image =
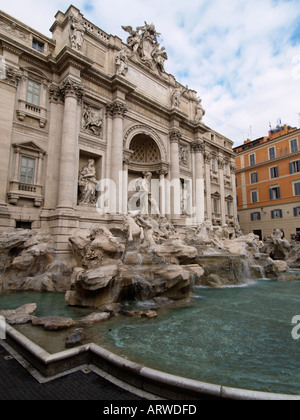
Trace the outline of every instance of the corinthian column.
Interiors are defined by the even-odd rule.
[[[226,209],[225,196],[224,177],[224,160],[221,156],[218,160],[219,175],[220,191],[220,197],[221,195],[220,201],[221,213],[222,225],[224,226],[226,223]]]
[[[203,155],[204,151],[204,145],[203,141],[196,141],[191,144],[191,148],[195,155],[195,190],[194,188],[195,194],[195,199],[196,221],[197,224],[201,224],[204,220],[205,216],[204,183],[204,159]]]
[[[210,168],[211,158],[211,154],[209,151],[205,151],[204,155],[205,167],[205,178],[206,198],[206,204],[207,216],[208,220],[212,221],[212,208],[211,185]]]
[[[110,176],[115,186],[116,193],[112,194],[111,198],[111,202],[110,209],[112,213],[122,213],[123,211],[123,142],[123,122],[125,114],[127,110],[125,104],[119,101],[117,101],[110,105],[109,110],[110,113],[113,118],[112,129],[111,159],[111,167]]]
[[[178,129],[174,128],[169,134],[171,145],[171,192],[170,196],[171,200],[171,214],[172,220],[176,220],[180,219],[181,208],[180,201],[180,178],[179,155],[179,142],[181,138],[181,134]]]
[[[60,88],[61,95],[64,97],[64,109],[61,147],[60,162],[59,186],[58,197],[58,208],[69,209],[73,209],[77,201],[77,172],[76,174],[77,162],[78,144],[77,121],[78,101],[82,99],[83,89],[79,83],[68,77],[63,83]]]

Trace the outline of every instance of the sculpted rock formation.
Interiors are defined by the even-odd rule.
[[[5,293],[15,291],[22,291],[29,290],[34,291],[63,292],[69,287],[71,272],[66,265],[54,257],[54,246],[50,235],[43,232],[37,232],[30,230],[17,229],[11,232],[4,233],[0,235],[0,293]]]
[[[51,236],[47,233],[20,229],[0,235],[0,293],[29,290],[43,292],[65,292],[65,298],[68,305],[92,307],[98,308],[103,305],[118,303],[127,300],[142,300],[160,298],[180,300],[192,296],[192,285],[203,285],[213,287],[247,282],[249,278],[260,278],[264,277],[282,280],[289,278],[287,271],[289,267],[299,267],[300,247],[297,243],[294,247],[276,232],[268,242],[261,242],[254,234],[242,235],[238,227],[233,235],[227,226],[213,226],[211,222],[206,221],[196,228],[186,228],[179,233],[164,217],[132,212],[124,217],[123,223],[117,227],[109,229],[103,225],[90,231],[77,230],[69,240],[77,265],[71,269],[54,257],[54,248]],[[283,255],[284,260],[274,261],[269,255]]]
[[[196,257],[197,249],[181,240],[173,228],[165,229],[165,220],[159,216],[153,217],[136,214],[124,216],[124,223],[115,236],[106,228],[100,228],[84,235],[80,233],[70,238],[73,251],[80,266],[74,269],[73,273],[71,290],[66,293],[67,304],[74,305],[98,307],[103,304],[118,302],[128,299],[151,299],[157,296],[162,296],[174,299],[182,299],[191,295],[191,285],[195,278],[199,277],[204,273],[198,265],[180,265],[184,259]]]

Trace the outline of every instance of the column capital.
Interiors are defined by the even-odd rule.
[[[179,142],[181,139],[181,133],[179,129],[175,128],[174,128],[169,132],[169,136],[171,143],[179,143]]]
[[[224,169],[224,159],[222,158],[218,158],[218,168],[220,169]]]
[[[67,77],[62,83],[60,86],[59,91],[61,97],[65,99],[66,97],[70,96],[76,98],[79,102],[82,98],[83,96],[83,89],[84,91],[83,85],[82,85],[76,81],[69,77]]]
[[[168,173],[168,171],[163,169],[161,169],[157,171],[157,174],[160,176],[166,176]]]
[[[204,153],[204,142],[203,140],[201,141],[195,141],[191,143],[191,151],[197,153],[197,152]]]
[[[205,163],[208,164],[210,163],[211,157],[211,152],[207,151],[204,152]]]
[[[237,170],[236,165],[234,163],[230,163],[230,170],[232,174],[235,174]]]
[[[106,104],[106,108],[107,114],[113,117],[117,116],[120,117],[124,118],[125,114],[127,111],[126,105],[123,102],[117,101],[113,103],[108,103]]]

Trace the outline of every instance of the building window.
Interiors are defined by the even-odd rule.
[[[232,203],[231,201],[227,201],[227,215],[230,216],[231,216],[232,212],[231,214],[232,208]]]
[[[211,168],[213,172],[217,172],[216,167],[216,159],[213,157],[211,160]]]
[[[294,215],[295,217],[300,216],[300,207],[296,207],[292,210],[294,211]]]
[[[255,154],[251,154],[250,156],[249,154],[249,160],[250,166],[254,166],[256,163]]]
[[[21,156],[20,175],[20,182],[23,183],[30,184],[34,184],[35,163],[35,159],[23,156]]]
[[[255,213],[251,213],[251,221],[260,221],[261,219],[261,213],[259,212],[253,212]]]
[[[300,181],[296,182],[292,185],[294,185],[294,195],[296,196],[300,196]]]
[[[40,97],[41,85],[32,80],[28,80],[27,93],[27,102],[34,105],[39,106],[40,102]]]
[[[250,174],[251,185],[252,184],[257,183],[258,181],[258,176],[257,172],[254,172]]]
[[[270,192],[270,200],[274,200],[279,199],[281,198],[280,187],[278,186],[274,186],[276,187],[270,187],[269,194]]]
[[[270,149],[269,147],[269,160],[272,160],[276,158],[275,147],[271,147]]]
[[[290,145],[291,153],[299,152],[297,151],[299,150],[298,143],[298,139],[294,139],[290,141]]]
[[[217,214],[219,213],[219,200],[216,198],[214,198],[213,201],[213,205],[214,213]]]
[[[277,166],[273,167],[271,167],[270,170],[270,177],[271,179],[278,178],[279,176],[279,170]]]
[[[283,217],[283,213],[281,209],[276,209],[278,210],[272,210],[271,213],[271,218],[274,219],[281,218]]]
[[[290,171],[290,174],[299,173],[300,171],[300,160],[295,161],[291,162],[289,164]]]
[[[258,201],[258,194],[257,190],[253,190],[252,192],[251,190],[251,202],[253,203],[257,203]]]
[[[44,44],[35,39],[33,39],[32,44],[32,48],[39,52],[43,53],[44,51]]]

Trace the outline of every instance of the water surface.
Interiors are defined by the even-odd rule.
[[[136,319],[120,316],[85,329],[86,333],[86,342],[93,341],[131,360],[162,371],[202,381],[242,388],[281,393],[300,394],[300,342],[292,338],[292,318],[300,313],[300,281],[281,282],[262,280],[250,282],[247,286],[212,289],[206,288],[196,288],[194,297],[190,305],[158,311],[159,317],[151,319]],[[14,295],[0,296],[0,309],[9,309],[28,303],[36,302],[38,306],[37,316],[51,315],[68,316],[75,318],[85,316],[90,310],[72,308],[65,305],[63,295],[23,293]],[[51,353],[64,350],[64,341],[69,331],[64,330],[58,333],[46,332],[42,328],[25,325],[17,328]],[[141,308],[151,307],[154,302],[141,302]]]

